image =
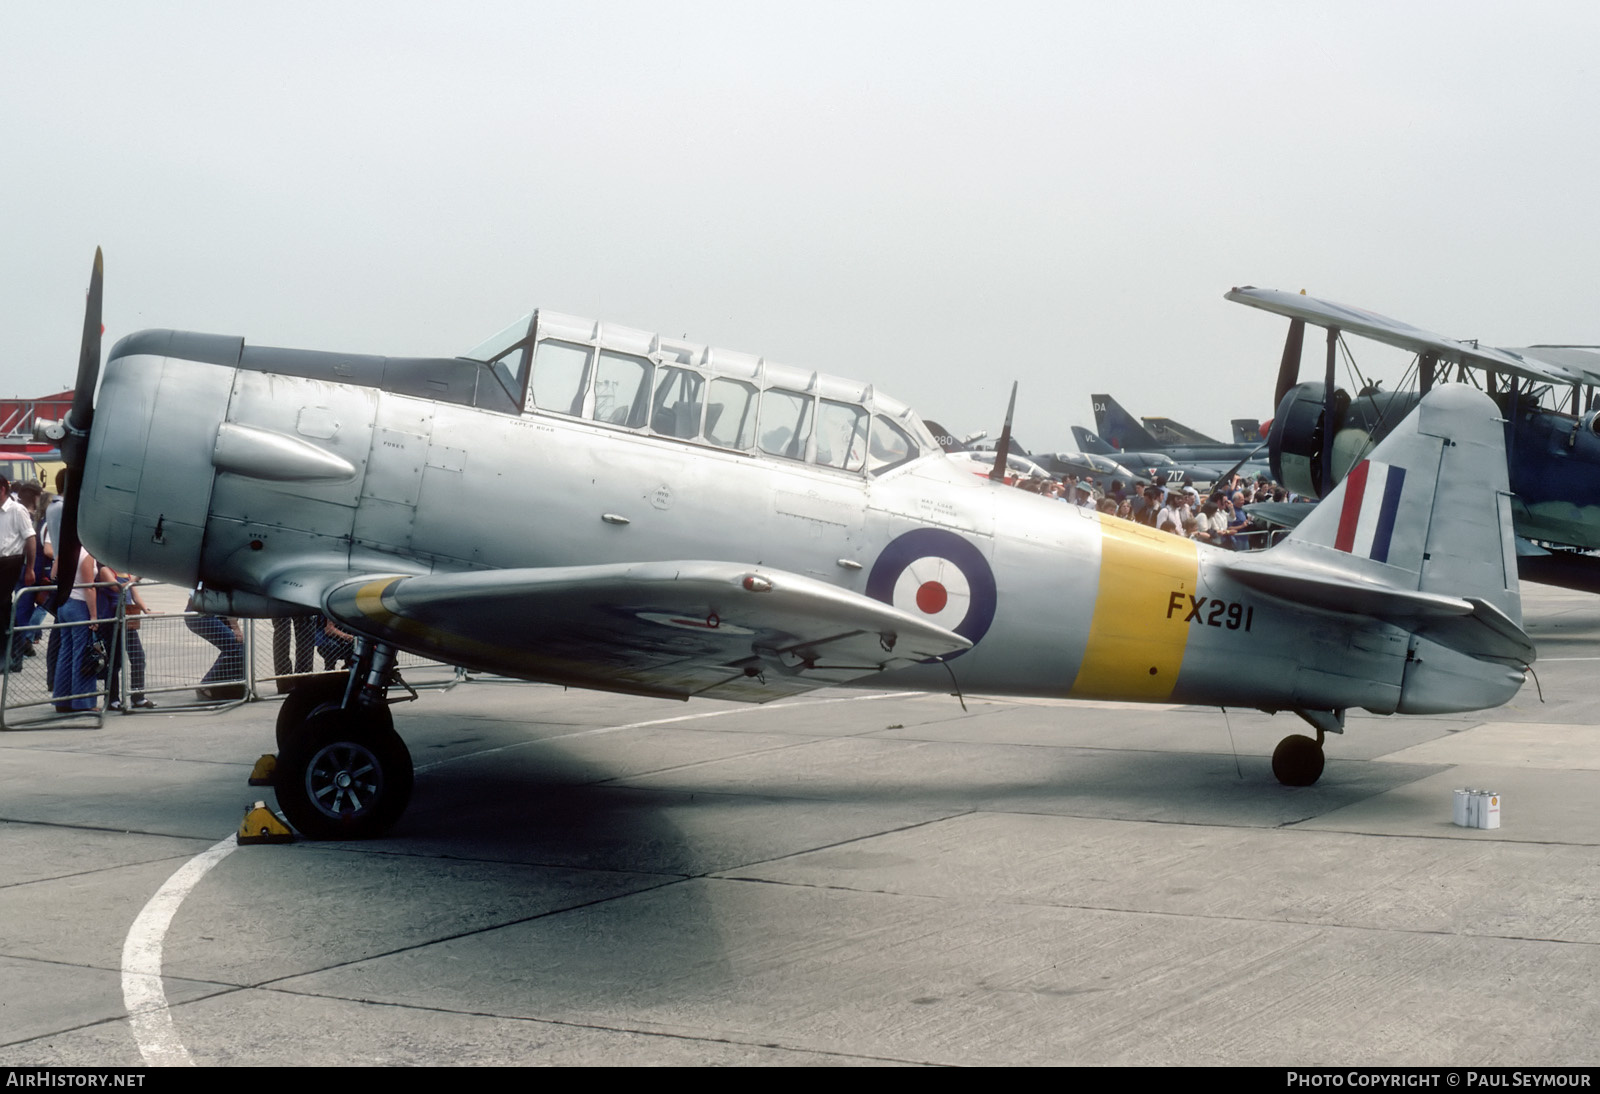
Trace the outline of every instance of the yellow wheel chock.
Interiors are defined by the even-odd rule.
[[[242,845],[292,842],[295,837],[281,819],[261,801],[256,801],[245,814],[237,835],[237,844]]]
[[[264,754],[256,761],[248,780],[248,785],[255,786],[273,786],[275,782],[275,770],[277,758],[275,754]]]

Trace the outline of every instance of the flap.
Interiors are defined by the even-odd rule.
[[[470,668],[574,686],[678,698],[694,695],[758,702],[854,680],[892,668],[970,648],[968,640],[873,599],[786,571],[723,562],[683,561],[483,571],[422,576],[376,575],[349,578],[327,590],[323,603],[328,614],[358,631],[409,650]]]

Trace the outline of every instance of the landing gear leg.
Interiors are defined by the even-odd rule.
[[[396,822],[408,804],[414,780],[413,763],[404,743],[395,732],[385,696],[394,661],[393,647],[358,639],[354,666],[347,677],[323,678],[292,691],[279,715],[277,730],[279,749],[275,785],[279,806],[294,827],[311,839],[365,839],[380,835]]]

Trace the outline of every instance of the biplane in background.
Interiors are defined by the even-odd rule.
[[[1494,401],[1505,424],[1511,511],[1518,539],[1519,568],[1526,579],[1600,593],[1600,560],[1583,553],[1600,547],[1600,413],[1594,393],[1600,382],[1600,347],[1543,345],[1502,349],[1450,339],[1385,316],[1297,293],[1244,287],[1228,292],[1225,298],[1291,319],[1279,370],[1268,447],[1274,479],[1297,493],[1322,498],[1400,422],[1436,384],[1451,379],[1478,387]],[[1362,381],[1354,397],[1335,384],[1340,351],[1351,362],[1346,333],[1407,350],[1415,355],[1395,391]],[[1320,381],[1299,382],[1305,325],[1325,328],[1324,376]],[[1302,506],[1252,506],[1251,513],[1288,527],[1305,512]]]
[[[100,373],[102,266],[96,253],[73,409],[44,430],[63,439],[70,480],[59,550],[71,558],[82,545],[118,568],[192,587],[208,612],[261,617],[323,612],[359,638],[348,675],[292,692],[278,714],[277,802],[301,833],[319,838],[376,836],[400,818],[413,789],[412,761],[391,716],[397,650],[525,679],[672,699],[704,696],[760,703],[831,685],[1253,707],[1298,713],[1318,734],[1287,736],[1272,759],[1281,780],[1304,785],[1322,774],[1324,732],[1341,731],[1346,709],[1428,714],[1493,707],[1517,693],[1535,651],[1522,629],[1509,521],[1501,522],[1506,460],[1495,406],[1470,388],[1439,388],[1372,455],[1363,493],[1341,488],[1277,548],[1249,555],[1226,552],[974,476],[947,457],[915,412],[868,385],[643,332],[539,310],[459,358],[395,358],[260,347],[238,337],[150,329],[119,340]]]

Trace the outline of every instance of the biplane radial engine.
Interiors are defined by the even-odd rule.
[[[413,789],[412,764],[388,705],[397,649],[532,680],[669,698],[711,697],[760,702],[832,685],[1246,706],[1299,713],[1317,731],[1279,744],[1273,768],[1286,783],[1309,784],[1323,771],[1323,733],[1341,730],[1345,709],[1424,714],[1495,706],[1515,694],[1535,653],[1522,628],[1505,493],[1505,450],[1494,404],[1470,388],[1439,387],[1286,542],[1256,555],[1232,554],[978,477],[946,456],[911,409],[866,385],[619,327],[538,311],[462,357],[404,359],[258,347],[236,337],[157,330],[125,336],[110,352],[98,398],[116,412],[95,416],[101,281],[97,254],[74,408],[53,430],[64,438],[71,482],[61,550],[83,546],[119,568],[201,588],[199,603],[212,612],[255,617],[320,612],[360,637],[348,675],[294,690],[279,714],[278,804],[311,837],[374,836],[399,818]]]

